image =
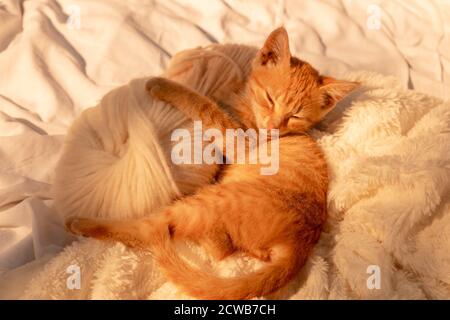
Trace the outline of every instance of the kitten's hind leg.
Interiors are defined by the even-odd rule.
[[[104,240],[122,241],[126,246],[141,248],[146,248],[150,246],[149,239],[149,235],[151,235],[154,228],[161,228],[165,225],[160,225],[159,220],[155,215],[155,218],[150,218],[130,220],[111,220],[101,219],[79,218],[71,218],[67,219],[65,224],[67,229],[74,234]]]

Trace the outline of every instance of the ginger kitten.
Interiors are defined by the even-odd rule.
[[[225,112],[213,101],[177,83],[161,78],[153,78],[146,84],[150,94],[177,107],[194,120],[202,120],[206,126],[218,128],[223,132],[228,128],[276,128],[280,129],[279,150],[279,172],[275,175],[260,175],[260,164],[232,164],[225,166],[219,183],[202,188],[196,194],[177,201],[160,212],[144,219],[126,220],[73,219],[67,221],[67,226],[73,233],[100,239],[121,241],[127,245],[151,250],[169,279],[189,294],[202,299],[247,299],[267,295],[283,287],[299,272],[314,245],[318,240],[327,215],[326,202],[328,183],[327,166],[323,155],[316,142],[305,134],[308,129],[323,118],[340,100],[359,84],[322,77],[309,64],[291,56],[289,49],[288,35],[283,27],[272,32],[254,59],[250,76]],[[174,246],[174,240],[183,239],[201,243],[219,260],[239,250],[268,262],[266,266],[248,275],[231,278],[222,278],[192,267],[179,257]]]

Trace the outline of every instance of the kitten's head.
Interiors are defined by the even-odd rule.
[[[290,55],[288,35],[285,29],[281,27],[273,31],[267,39],[264,45],[258,52],[253,62],[252,69],[248,83],[248,95],[258,128],[279,128],[281,134],[300,132],[304,132],[323,118],[336,104],[340,100],[357,87],[359,83],[338,80],[320,75],[311,65]]]

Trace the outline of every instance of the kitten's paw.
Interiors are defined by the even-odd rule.
[[[86,237],[102,238],[107,237],[108,231],[107,227],[100,222],[94,219],[82,218],[70,217],[65,222],[65,226],[68,231],[76,235],[80,235]]]
[[[166,90],[164,90],[167,86],[168,80],[164,78],[160,77],[153,77],[148,80],[146,84],[146,89],[150,94],[152,96],[161,100],[164,100]]]

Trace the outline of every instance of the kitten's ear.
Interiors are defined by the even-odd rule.
[[[280,27],[271,32],[266,40],[264,45],[259,51],[255,59],[255,63],[260,66],[278,66],[285,65],[289,66],[291,56],[289,46],[289,40],[287,32],[284,27]]]
[[[351,92],[361,85],[360,83],[341,80],[337,80],[333,78],[329,77],[321,77],[322,82],[322,86],[320,88],[320,92],[323,93],[324,101],[322,107],[323,110],[327,112],[331,110],[336,104]]]

